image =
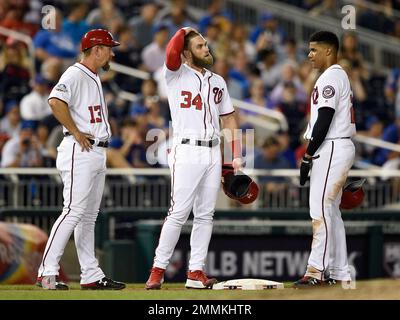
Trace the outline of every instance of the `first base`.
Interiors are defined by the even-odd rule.
[[[282,283],[269,280],[259,279],[236,279],[234,280],[230,280],[221,282],[214,284],[212,289],[217,290],[257,290],[278,289],[284,289],[284,284]]]

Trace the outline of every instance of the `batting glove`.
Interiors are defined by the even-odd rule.
[[[320,157],[319,154],[318,156],[307,158],[304,156],[302,159],[300,167],[300,185],[303,186],[306,182],[308,178],[309,171],[311,170],[312,166],[312,161]]]

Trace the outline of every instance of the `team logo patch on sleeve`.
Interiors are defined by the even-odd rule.
[[[59,84],[55,87],[55,90],[62,92],[67,92],[67,89],[65,85],[61,83]]]
[[[326,99],[331,98],[335,95],[335,91],[333,87],[329,85],[328,85],[324,87],[322,91],[322,96]]]

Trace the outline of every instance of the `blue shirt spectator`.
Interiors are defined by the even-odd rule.
[[[281,148],[279,141],[275,138],[271,136],[266,139],[262,147],[263,148],[263,152],[255,157],[254,164],[254,169],[287,169],[292,167],[289,161],[284,157],[280,154]],[[265,176],[260,176],[259,182],[264,183],[273,182],[280,183],[285,182],[285,177]]]
[[[88,7],[86,3],[82,2],[72,2],[71,5],[70,11],[67,18],[64,22],[62,28],[63,32],[69,36],[77,47],[79,45],[82,37],[86,32],[90,30],[90,26],[84,19],[87,13]]]
[[[72,39],[68,34],[61,32],[55,32],[47,30],[40,30],[34,38],[34,45],[37,50],[39,48],[44,50],[47,54],[61,59],[66,58],[72,58],[76,57],[77,53],[77,48],[74,43]]]
[[[392,124],[385,128],[385,129],[382,136],[382,140],[393,143],[399,143],[400,139],[400,118],[398,118],[395,123]],[[388,160],[388,156],[392,151],[387,149],[381,148],[380,148],[374,158],[374,164],[381,166],[382,165]]]

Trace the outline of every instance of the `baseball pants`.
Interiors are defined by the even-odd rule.
[[[310,178],[310,215],[312,219],[313,233],[313,238],[306,275],[319,279],[323,279],[324,273],[329,273],[329,276],[335,279],[344,281],[351,280],[350,275],[347,257],[347,251],[345,230],[339,207],[341,201],[342,189],[346,181],[348,173],[353,164],[355,155],[355,148],[353,142],[349,139],[339,139],[335,140],[325,140],[319,149],[315,154],[321,156],[314,160]]]
[[[171,172],[171,206],[162,228],[157,249],[156,249],[154,261],[154,267],[166,269],[179,238],[182,227],[187,220],[192,209],[194,216],[190,242],[191,250],[189,262],[189,270],[203,270],[207,254],[212,232],[213,216],[221,181],[221,154],[219,145],[213,147],[195,146],[183,144],[175,144],[169,154],[168,159],[169,165]]]
[[[104,275],[95,256],[95,239],[94,235],[95,225],[102,197],[105,182],[106,164],[106,148],[94,147],[89,152],[85,151],[81,151],[80,145],[71,137],[65,137],[58,148],[58,152],[56,164],[62,178],[64,186],[63,193],[64,205],[62,213],[53,225],[44,253],[42,261],[38,272],[39,276],[59,275],[59,262],[64,251],[66,245],[73,231],[74,231],[74,238],[81,270],[81,284],[88,284],[102,279]]]

